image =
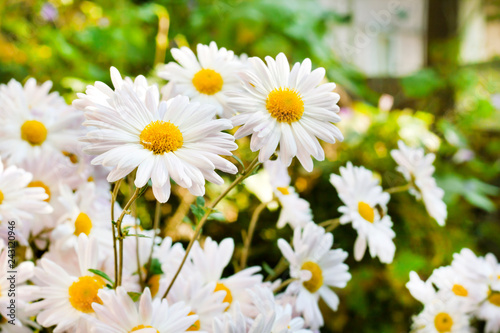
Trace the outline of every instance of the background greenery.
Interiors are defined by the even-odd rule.
[[[30,75],[41,81],[52,80],[56,89],[70,102],[77,93],[96,80],[109,83],[109,66],[114,65],[124,74],[133,76],[144,74],[159,83],[164,83],[155,76],[156,65],[172,60],[169,51],[171,47],[216,41],[219,45],[250,56],[275,56],[282,51],[294,62],[310,57],[315,65],[325,67],[329,79],[340,86],[345,142],[337,145],[324,145],[327,157],[310,175],[294,163],[291,176],[301,196],[311,203],[316,223],[336,217],[340,202],[334,189],[328,181],[329,175],[349,160],[379,173],[385,188],[405,184],[389,154],[400,138],[438,154],[435,164],[438,184],[445,189],[449,215],[446,227],[439,227],[427,214],[422,204],[406,193],[394,194],[389,205],[389,212],[394,222],[397,250],[394,262],[387,266],[367,257],[358,264],[351,256],[356,234],[350,226],[341,226],[334,231],[335,245],[351,252],[348,261],[353,278],[345,290],[340,290],[341,302],[339,312],[331,312],[325,305],[326,332],[407,332],[411,323],[411,315],[420,311],[420,306],[405,289],[409,270],[416,270],[423,277],[429,276],[434,268],[449,264],[453,253],[470,246],[479,256],[491,251],[500,259],[499,235],[500,137],[500,78],[498,62],[464,66],[458,65],[456,52],[460,39],[453,33],[441,40],[429,40],[430,66],[405,78],[380,80],[366,78],[350,65],[340,62],[324,39],[329,28],[351,19],[325,10],[311,1],[285,0],[218,0],[108,1],[53,0],[49,2],[32,0],[0,0],[0,82],[5,83],[12,78],[24,82]],[[218,239],[230,236],[241,242],[241,231],[247,228],[252,210],[259,204],[257,198],[240,187],[221,205],[226,222],[210,222],[204,233]],[[276,230],[275,225],[279,212],[265,210],[259,223],[249,264],[274,266],[281,257],[275,243],[278,237],[291,238],[291,229]],[[185,241],[186,235],[179,231],[187,222],[179,218],[195,199],[180,189],[174,189],[175,196],[162,208],[164,233]],[[388,111],[378,107],[379,96],[386,91],[388,81],[395,99],[395,109]],[[149,225],[153,204],[147,194],[136,210],[145,225]],[[243,152],[240,157],[247,160],[252,157]],[[209,188],[208,198],[217,189]]]

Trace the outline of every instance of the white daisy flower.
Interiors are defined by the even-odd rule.
[[[222,277],[223,270],[229,263],[232,257],[234,249],[234,241],[231,237],[223,240],[218,244],[209,237],[204,242],[203,249],[198,242],[195,242],[190,254],[194,272],[200,275],[204,283],[215,283],[215,291],[224,291],[225,295],[223,302],[229,304],[229,310],[235,302],[238,301],[244,314],[249,317],[252,313],[251,298],[246,289],[254,286],[262,282],[262,275],[256,273],[260,271],[260,267],[249,267],[230,276],[225,278]]]
[[[481,303],[479,307],[476,312],[476,316],[480,319],[486,321],[485,332],[488,333],[494,333],[500,331],[500,283],[498,283],[492,287],[485,301]]]
[[[451,266],[445,266],[434,270],[429,279],[438,289],[440,293],[445,294],[446,299],[450,299],[462,305],[464,312],[470,312],[476,309],[480,302],[487,298],[488,289],[487,285],[473,282],[461,275]]]
[[[247,333],[247,318],[243,314],[240,309],[239,302],[236,301],[231,310],[227,312],[220,318],[214,318],[213,327],[213,333]],[[259,333],[258,331],[254,333]]]
[[[251,330],[255,332],[286,333],[312,333],[312,331],[304,328],[304,319],[300,317],[292,318],[292,307],[288,304],[284,307],[276,303],[274,296],[270,289],[262,286],[256,286],[249,291],[252,297],[254,305],[258,309],[259,314],[253,322]]]
[[[354,257],[358,262],[363,258],[368,244],[371,257],[378,256],[381,262],[390,264],[393,260],[395,252],[395,245],[393,241],[395,234],[392,228],[393,224],[389,215],[387,215],[387,204],[390,198],[389,194],[384,192],[377,179],[375,179],[372,172],[362,167],[355,167],[349,162],[346,167],[340,167],[340,175],[330,174],[330,183],[336,188],[340,198],[346,206],[340,206],[339,211],[343,214],[340,218],[340,224],[346,224],[351,222],[353,227],[358,233],[354,248]]]
[[[81,234],[78,239],[77,250],[78,260],[80,271],[78,276],[71,275],[62,267],[48,259],[42,258],[35,270],[35,276],[33,280],[37,286],[32,293],[33,298],[42,300],[28,305],[28,311],[39,311],[36,321],[46,328],[56,325],[54,332],[63,332],[67,331],[78,332],[89,332],[89,324],[82,314],[94,315],[94,311],[92,307],[93,302],[102,303],[97,291],[105,287],[106,281],[87,270],[91,269],[100,269],[97,244],[93,239],[88,239],[85,234]]]
[[[96,238],[103,253],[105,248],[110,251],[112,235],[110,217],[109,213],[111,204],[108,200],[105,205],[99,205],[96,199],[96,191],[94,183],[86,183],[75,192],[66,186],[60,186],[60,202],[65,208],[65,213],[61,215],[57,223],[57,227],[52,231],[51,235],[53,246],[63,252],[77,243],[78,237],[82,233],[88,236]],[[104,252],[109,253],[109,251]]]
[[[183,276],[183,278],[177,279],[173,287],[170,291],[167,298],[171,303],[183,302],[191,308],[190,314],[197,314],[198,320],[190,327],[190,331],[203,331],[212,332],[213,319],[223,314],[229,304],[222,302],[227,294],[223,291],[214,292],[216,286],[216,282],[204,283],[199,275],[194,274],[189,277]]]
[[[31,174],[15,166],[10,166],[4,169],[2,161],[0,159],[0,220],[5,222],[0,224],[0,237],[6,241],[7,239],[9,222],[14,222],[16,235],[21,243],[25,244],[31,229],[31,224],[35,214],[50,214],[54,209],[45,201],[49,198],[43,187],[29,187],[33,178]]]
[[[113,168],[108,177],[108,182],[114,182],[124,177],[137,168],[135,184],[138,188],[145,186],[150,178],[152,180],[153,192],[159,202],[166,202],[170,195],[170,178],[196,196],[205,195],[205,179],[217,184],[223,184],[223,179],[214,171],[216,168],[225,172],[236,173],[237,169],[234,165],[219,155],[231,155],[230,151],[237,148],[232,136],[221,131],[232,128],[229,120],[223,119],[214,120],[215,107],[191,103],[186,96],[178,96],[166,102],[159,99],[158,87],[144,85],[145,78],[139,78],[133,83],[129,80],[123,80],[117,70],[111,67],[111,76],[115,87],[115,91],[99,83],[87,89],[87,95],[79,94],[80,99],[73,104],[85,110],[86,125],[98,128],[89,132],[84,140],[89,143],[83,150],[91,155],[99,155],[91,161],[95,165],[109,166]]]
[[[49,80],[38,87],[35,79],[31,78],[26,83],[24,87],[19,82],[12,80],[6,85],[0,85],[0,125],[3,129],[0,133],[0,155],[11,164],[17,164],[25,160],[48,153],[56,153],[61,154],[65,152],[72,153],[76,151],[78,143],[77,139],[82,133],[81,125],[83,118],[81,113],[68,106],[62,98],[55,92],[49,93],[52,84]]]
[[[321,327],[324,323],[318,304],[318,299],[321,297],[331,309],[337,310],[340,298],[329,287],[343,288],[351,278],[348,268],[344,261],[347,257],[347,253],[341,249],[331,250],[333,243],[333,234],[325,233],[325,229],[311,222],[303,228],[294,229],[293,248],[283,239],[278,239],[278,245],[283,255],[290,262],[290,275],[299,280],[290,284],[289,289],[298,289],[298,296],[295,306],[297,311],[303,314],[307,325],[314,329]]]
[[[412,332],[427,333],[442,333],[446,332],[453,333],[465,333],[474,332],[470,326],[470,316],[462,311],[459,304],[453,301],[445,302],[437,298],[429,303],[425,304],[424,310],[418,315],[413,317]]]
[[[435,155],[431,153],[425,154],[423,148],[411,148],[406,146],[403,141],[399,141],[398,144],[399,149],[392,150],[391,155],[398,165],[397,169],[411,185],[410,193],[414,195],[417,199],[422,199],[425,205],[426,209],[430,216],[436,220],[439,225],[444,226],[447,215],[447,211],[445,203],[443,201],[444,192],[441,188],[437,187],[433,174],[435,170],[433,163],[435,159]]]
[[[266,57],[267,67],[261,59],[255,57],[248,59],[254,70],[243,72],[242,77],[244,85],[244,90],[231,92],[229,102],[232,107],[241,114],[232,117],[233,125],[243,125],[235,134],[236,139],[252,134],[250,147],[252,151],[259,151],[259,162],[265,162],[276,150],[279,143],[280,149],[280,158],[286,166],[290,165],[293,157],[296,156],[307,171],[312,171],[313,165],[311,155],[318,160],[323,160],[325,156],[323,149],[317,139],[332,143],[343,140],[343,136],[336,126],[332,124],[340,121],[338,114],[340,108],[336,105],[340,96],[332,91],[335,87],[334,83],[321,84],[325,74],[325,69],[319,68],[311,72],[311,62],[308,58],[301,63],[296,63],[290,71],[289,63],[285,55],[280,53],[275,60],[270,57]]]
[[[415,271],[411,271],[409,276],[410,276],[409,282],[407,282],[406,286],[412,296],[423,304],[429,303],[437,297],[436,291],[432,284],[430,280],[423,282]]]
[[[92,333],[126,333],[133,332],[156,333],[178,333],[187,331],[198,319],[198,315],[191,315],[189,307],[182,303],[168,304],[167,299],[152,299],[150,290],[147,287],[142,294],[138,305],[134,302],[123,287],[119,287],[115,290],[100,290],[98,296],[101,302],[94,302],[92,306],[96,316],[88,318],[92,323]]]
[[[224,48],[218,48],[215,42],[212,42],[208,45],[197,44],[197,57],[187,46],[180,49],[174,48],[171,51],[173,57],[179,63],[171,62],[169,63],[157,74],[161,77],[170,81],[169,84],[174,86],[168,90],[171,94],[173,89],[177,94],[181,94],[187,96],[193,101],[199,102],[202,104],[210,104],[215,106],[217,115],[227,117],[231,117],[234,113],[233,109],[228,106],[227,101],[226,92],[240,88],[241,85],[237,74],[243,67],[241,63],[231,50],[229,51]]]
[[[286,166],[282,162],[282,161],[278,159],[274,161],[267,161],[263,164],[265,169],[269,174],[270,182],[275,196],[278,198],[282,208],[277,224],[277,228],[282,228],[288,223],[292,228],[303,227],[308,223],[313,221],[312,213],[309,202],[304,199],[300,198],[296,192],[294,187],[290,185],[291,180]]]

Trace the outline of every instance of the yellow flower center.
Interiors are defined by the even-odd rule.
[[[304,110],[304,103],[301,97],[298,92],[293,89],[285,88],[277,88],[270,92],[267,98],[266,103],[266,108],[269,112],[277,121],[291,123],[300,120],[303,114]]]
[[[453,284],[452,290],[455,295],[464,297],[468,296],[468,292],[466,288],[461,285],[457,284],[455,284],[454,286]]]
[[[288,187],[277,187],[277,190],[281,192],[284,195],[289,195],[290,193],[288,189]]]
[[[40,187],[44,189],[46,194],[48,195],[48,198],[43,201],[49,202],[50,200],[51,193],[50,189],[46,184],[41,181],[33,181],[27,185],[29,186],[27,187]]]
[[[101,300],[97,295],[99,290],[104,287],[105,283],[100,279],[96,277],[88,276],[82,276],[75,282],[69,287],[69,300],[72,306],[77,310],[86,313],[91,313],[95,311],[92,308],[92,303],[97,303],[102,304]]]
[[[183,137],[181,131],[172,123],[158,120],[150,123],[144,128],[140,135],[140,142],[143,146],[145,148],[151,151],[155,154],[162,154],[175,151],[183,146]]]
[[[364,202],[360,201],[358,204],[358,211],[362,218],[372,223],[374,222],[375,214],[374,210],[371,206]]]
[[[446,313],[442,312],[437,314],[434,320],[434,324],[437,331],[440,332],[450,332],[453,325],[453,321],[450,315]]]
[[[154,297],[155,297],[158,292],[160,284],[161,275],[160,274],[156,274],[156,275],[151,276],[148,281],[148,286],[151,292],[151,296]]]
[[[198,319],[194,324],[187,329],[187,331],[199,331],[200,329],[200,320]],[[194,312],[190,312],[188,315],[188,316],[192,315],[196,315],[195,314]]]
[[[223,80],[221,75],[215,71],[211,69],[202,69],[196,73],[193,78],[192,82],[197,91],[203,94],[209,95],[213,95],[221,90],[223,85]]]
[[[221,290],[226,291],[226,295],[223,300],[223,303],[227,303],[229,304],[226,310],[228,309],[233,300],[232,294],[229,288],[228,288],[222,283],[217,282],[214,292],[221,291]]]
[[[147,328],[151,328],[156,329],[153,326],[140,324],[140,325],[137,326],[133,328],[132,329],[130,332],[133,332],[141,330]],[[159,333],[159,332],[157,329],[156,331]]]
[[[306,281],[303,282],[303,285],[309,292],[314,293],[318,291],[323,284],[323,276],[322,271],[318,264],[314,262],[308,261],[303,264],[301,268],[303,270],[307,270],[311,272],[312,276],[310,280]]]
[[[92,222],[88,215],[86,213],[80,212],[74,223],[75,227],[74,235],[78,236],[82,233],[84,233],[88,236],[92,228]]]
[[[27,120],[21,127],[21,138],[26,141],[33,145],[40,145],[46,140],[47,134],[47,130],[43,123],[36,120]]]
[[[500,307],[500,293],[494,292],[496,293],[492,293],[488,298],[488,301],[493,304],[499,307]]]
[[[77,155],[74,154],[70,152],[64,151],[62,151],[63,155],[69,158],[72,163],[74,164],[78,163],[78,159]]]
[[[4,199],[4,195],[2,191],[0,191],[0,203],[1,205]]]
[[[93,176],[89,176],[87,180],[89,182],[93,182],[94,181],[94,177]]]

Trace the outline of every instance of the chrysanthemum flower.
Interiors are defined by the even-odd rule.
[[[290,284],[289,289],[298,289],[298,295],[295,306],[296,310],[304,315],[307,325],[314,329],[321,327],[324,323],[322,315],[318,305],[318,299],[321,297],[331,309],[336,310],[339,303],[339,298],[329,287],[343,288],[351,278],[348,268],[344,261],[347,257],[347,253],[341,249],[331,250],[333,243],[333,234],[325,233],[324,229],[311,222],[303,228],[294,229],[293,248],[283,239],[278,239],[278,245],[283,255],[290,262],[290,272],[292,277],[299,280]]]
[[[6,85],[0,85],[0,125],[2,129],[0,133],[0,155],[11,164],[17,164],[21,161],[48,153],[74,153],[77,149],[78,143],[77,138],[83,133],[81,126],[83,118],[81,113],[68,106],[62,98],[56,92],[48,93],[53,84],[48,81],[39,86],[33,78],[27,81],[24,87],[19,82],[12,80]]]
[[[254,286],[262,282],[262,275],[256,273],[260,271],[260,267],[250,267],[228,277],[223,278],[222,275],[224,269],[229,263],[232,257],[234,249],[234,241],[231,237],[223,240],[218,244],[210,238],[206,238],[203,249],[198,242],[195,242],[190,254],[194,271],[199,274],[204,283],[215,283],[215,291],[225,291],[225,296],[223,302],[229,304],[228,310],[233,306],[234,302],[238,301],[244,314],[248,316],[252,313],[251,299],[246,289]]]
[[[152,299],[150,290],[147,287],[142,294],[138,305],[133,301],[127,292],[123,287],[119,287],[115,290],[100,290],[98,296],[101,301],[91,304],[97,316],[93,317],[87,319],[92,322],[92,332],[99,333],[126,333],[133,332],[156,333],[177,333],[187,331],[198,319],[198,315],[190,315],[190,309],[183,303],[168,304],[167,299]]]
[[[437,298],[426,304],[423,311],[418,315],[413,317],[412,331],[420,333],[442,333],[446,332],[453,333],[468,333],[473,332],[470,326],[470,316],[464,312],[457,303],[452,301],[445,302]]]
[[[433,177],[434,169],[433,162],[435,159],[435,155],[431,153],[425,154],[423,148],[412,148],[408,147],[400,140],[398,144],[399,149],[391,150],[391,155],[398,165],[397,169],[411,185],[410,193],[414,195],[417,199],[422,199],[430,216],[436,220],[439,225],[444,226],[447,215],[446,205],[443,201],[444,191],[436,185],[436,181]]]
[[[285,55],[280,53],[275,60],[270,57],[266,57],[267,66],[258,58],[249,58],[252,69],[241,74],[245,90],[230,92],[229,104],[240,114],[232,118],[234,126],[243,125],[235,134],[236,139],[252,134],[250,147],[252,151],[259,151],[259,161],[265,162],[276,150],[279,143],[280,149],[280,158],[286,166],[290,165],[292,159],[295,155],[307,171],[312,171],[313,165],[311,155],[318,160],[324,160],[324,152],[317,138],[330,143],[343,140],[343,136],[336,126],[332,124],[340,121],[338,114],[339,108],[336,104],[340,96],[332,91],[335,87],[334,83],[321,84],[326,72],[322,67],[311,72],[311,62],[308,58],[301,63],[296,63],[290,71],[289,63]]]
[[[100,164],[114,168],[108,176],[108,182],[114,182],[124,177],[137,168],[135,184],[138,188],[145,186],[150,178],[152,180],[153,192],[159,202],[166,202],[170,195],[170,177],[179,185],[186,188],[195,195],[199,196],[205,193],[205,179],[220,185],[224,180],[214,171],[216,168],[225,172],[236,173],[237,169],[234,165],[219,155],[231,155],[230,151],[237,148],[232,136],[221,131],[232,128],[230,121],[225,119],[214,120],[215,110],[214,106],[191,103],[186,96],[178,96],[166,102],[160,102],[158,87],[146,85],[145,78],[138,77],[134,83],[130,80],[123,80],[116,68],[111,68],[111,75],[115,88],[115,92],[101,82],[87,88],[87,95],[79,94],[80,99],[74,102],[76,106],[85,110],[86,121],[84,125],[98,128],[90,131],[83,140],[89,143],[83,150],[91,155],[99,155],[91,161],[95,166]]]
[[[187,96],[193,101],[199,102],[203,104],[210,104],[215,106],[217,115],[227,117],[233,116],[234,112],[227,104],[225,92],[238,89],[240,84],[237,74],[242,68],[242,64],[234,55],[233,51],[229,51],[224,48],[218,48],[215,42],[212,42],[208,45],[197,44],[197,57],[187,46],[180,49],[174,48],[171,51],[173,57],[179,63],[171,62],[169,63],[157,74],[161,77],[170,81],[169,84],[172,85],[169,90],[175,90],[176,94],[181,94]]]
[[[346,167],[340,167],[340,175],[330,174],[330,181],[337,191],[341,200],[344,202],[345,206],[341,206],[338,211],[343,214],[340,218],[340,223],[346,224],[351,222],[353,227],[358,233],[354,248],[354,258],[359,261],[364,255],[368,244],[371,257],[378,256],[381,262],[386,263],[391,263],[395,253],[395,245],[393,241],[395,234],[392,228],[392,222],[390,217],[387,213],[387,204],[390,198],[388,193],[383,192],[382,187],[378,185],[378,180],[374,178],[373,173],[363,167],[355,167],[349,162]]]
[[[7,241],[8,221],[14,221],[18,241],[25,243],[31,229],[30,221],[34,219],[34,214],[48,214],[53,211],[52,207],[45,201],[49,198],[44,189],[36,184],[32,187],[30,187],[33,178],[31,174],[21,169],[14,166],[10,166],[5,169],[0,159],[0,222],[0,237]]]
[[[85,234],[81,234],[78,239],[77,252],[80,271],[77,276],[71,275],[62,267],[48,259],[42,258],[35,270],[34,282],[37,285],[32,293],[34,299],[43,299],[28,306],[28,311],[39,311],[36,321],[46,328],[56,325],[54,332],[89,332],[89,325],[83,314],[95,315],[91,303],[102,303],[97,291],[105,287],[106,282],[100,277],[92,273],[87,269],[100,269],[98,258],[98,248],[93,238],[89,240]]]

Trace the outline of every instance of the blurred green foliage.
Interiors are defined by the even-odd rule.
[[[427,68],[394,82],[401,87],[397,110],[385,111],[377,107],[379,95],[368,86],[367,78],[350,65],[340,62],[326,41],[327,31],[351,19],[326,10],[313,2],[296,0],[218,0],[108,1],[55,0],[49,1],[23,0],[5,0],[0,3],[0,83],[13,78],[22,81],[31,76],[41,81],[52,80],[56,89],[69,101],[95,79],[109,83],[109,66],[115,66],[124,74],[133,76],[143,74],[160,83],[154,75],[156,65],[172,60],[168,50],[173,47],[216,41],[219,45],[250,56],[275,56],[282,51],[294,62],[310,57],[315,65],[325,67],[329,78],[356,100],[341,99],[345,143],[325,146],[327,160],[317,163],[313,173],[308,174],[294,163],[291,177],[301,196],[311,203],[316,223],[337,217],[337,209],[341,204],[328,178],[348,161],[367,167],[380,175],[384,188],[403,185],[405,180],[395,170],[395,164],[389,155],[400,137],[410,144],[420,145],[436,154],[436,178],[445,191],[449,215],[446,227],[439,227],[427,214],[422,204],[406,193],[393,194],[388,210],[394,222],[397,250],[394,262],[387,266],[366,256],[359,264],[351,256],[348,260],[353,278],[345,290],[340,290],[341,304],[338,312],[334,313],[324,306],[326,322],[325,332],[408,332],[412,316],[421,309],[405,288],[409,272],[414,269],[425,278],[436,267],[449,264],[453,253],[470,246],[479,256],[491,251],[500,258],[499,234],[500,138],[500,72],[496,63],[458,67],[452,58],[446,71],[446,56],[440,68]],[[258,199],[239,186],[221,206],[227,217],[232,206],[235,223],[210,222],[204,233],[217,239],[230,236],[240,242],[242,229],[246,229],[253,209],[258,205]],[[275,267],[280,257],[276,244],[278,237],[291,238],[291,229],[275,230],[278,212],[265,210],[259,223],[249,263]],[[356,235],[350,226],[341,226],[334,231],[335,245],[351,253]],[[137,207],[137,213],[145,225],[150,225],[154,205],[145,196]],[[163,210],[165,221],[172,216],[184,193],[174,191],[175,195]],[[253,156],[243,154],[238,157],[248,161]],[[215,190],[210,186],[207,197]],[[441,50],[446,55],[454,50]],[[249,144],[242,139],[241,147]]]

